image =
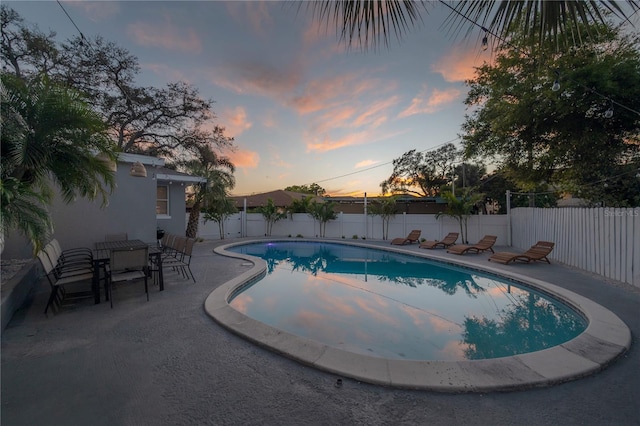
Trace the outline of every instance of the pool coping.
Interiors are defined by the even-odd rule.
[[[331,373],[369,383],[400,388],[421,389],[449,393],[507,391],[549,386],[584,377],[600,371],[628,350],[631,344],[631,332],[624,322],[612,312],[589,299],[555,285],[510,271],[475,264],[462,259],[447,259],[394,247],[384,247],[365,243],[335,240],[327,240],[272,238],[267,241],[321,242],[357,246],[402,253],[496,274],[531,286],[565,302],[582,314],[588,322],[586,330],[575,338],[558,346],[535,352],[508,357],[483,360],[445,361],[401,360],[380,358],[349,352],[280,330],[248,317],[230,306],[227,301],[237,288],[266,272],[266,261],[255,257],[226,251],[229,247],[254,243],[265,243],[265,239],[243,241],[215,247],[214,252],[223,256],[241,259],[251,263],[248,270],[212,291],[205,301],[204,307],[208,315],[225,328],[259,345],[300,362]]]

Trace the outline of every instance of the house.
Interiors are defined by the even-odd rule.
[[[299,200],[310,195],[307,194],[281,190],[273,191],[245,196],[237,196],[231,197],[239,211],[243,211],[245,207],[249,211],[257,207],[266,205],[269,198],[272,199],[275,206],[283,210],[290,206],[294,200]],[[423,197],[403,196],[397,198],[397,213],[418,214],[436,214],[446,209],[447,201],[439,197]],[[341,196],[334,197],[324,196],[313,196],[312,201],[320,203],[327,201],[331,201],[336,204],[335,208],[335,212],[352,213],[360,214],[364,212],[364,208],[365,198],[361,197]],[[386,197],[370,197],[366,200],[369,205],[385,198]]]
[[[269,199],[273,200],[275,206],[283,210],[290,206],[294,200],[301,200],[310,195],[308,194],[282,190],[269,191],[271,192],[255,194],[244,196],[237,196],[231,197],[236,207],[240,211],[244,211],[245,206],[248,211],[257,207],[266,206]],[[322,197],[318,197],[312,196],[312,202],[315,201],[321,204],[325,199]]]
[[[113,166],[116,176],[116,185],[110,195],[106,206],[101,206],[101,198],[91,201],[83,198],[66,205],[57,195],[50,207],[50,211],[54,226],[54,236],[64,248],[77,247],[93,247],[95,242],[104,240],[105,234],[126,232],[129,238],[150,242],[156,241],[156,232],[159,227],[167,232],[184,235],[186,230],[185,188],[190,185],[206,181],[206,179],[178,172],[164,167],[164,159],[123,152]],[[3,258],[27,258],[32,256],[32,248],[25,238],[13,231],[7,237],[5,248],[2,254]]]

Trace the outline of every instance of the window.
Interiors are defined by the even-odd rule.
[[[156,214],[159,215],[169,215],[169,190],[168,186],[157,186]]]

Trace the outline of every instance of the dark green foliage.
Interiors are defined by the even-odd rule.
[[[522,52],[528,41],[522,37],[512,39],[497,55],[493,67],[486,64],[479,67],[475,78],[468,82],[470,89],[465,103],[476,110],[467,117],[463,127],[463,140],[466,157],[488,158],[498,163],[521,188],[528,190],[545,183],[559,190],[579,192],[593,200],[604,200],[611,205],[634,205],[633,189],[635,181],[618,182],[618,188],[613,194],[595,190],[594,182],[621,174],[626,167],[637,168],[640,164],[640,82],[640,55],[637,37],[625,36],[615,29],[600,25],[598,34],[585,35],[582,46],[563,53],[555,53],[554,46],[544,45],[535,57]],[[560,90],[552,92],[551,88],[555,79],[560,81]],[[605,113],[612,106],[614,110],[613,116],[607,118]]]

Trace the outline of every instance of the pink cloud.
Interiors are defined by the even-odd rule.
[[[360,145],[368,142],[368,133],[363,131],[363,132],[352,133],[340,138],[331,138],[326,134],[320,137],[316,136],[308,136],[307,151],[312,151],[325,152],[353,145]]]
[[[256,152],[242,149],[238,149],[227,154],[233,164],[238,168],[256,168],[260,161],[259,155]]]
[[[376,79],[368,79],[357,73],[351,73],[329,78],[314,80],[307,85],[302,95],[294,97],[291,101],[291,105],[298,113],[303,115],[333,107],[352,99],[356,99],[374,90],[380,91],[382,85],[380,81]]]
[[[450,104],[460,97],[462,93],[461,90],[455,88],[445,89],[447,90],[433,89],[429,94],[426,87],[413,99],[411,105],[401,112],[397,117],[402,118],[417,114],[428,114],[436,112],[446,105]]]
[[[130,24],[127,31],[137,44],[147,46],[159,47],[170,50],[183,51],[187,51],[193,53],[200,53],[202,50],[202,43],[195,31],[191,28],[179,28],[174,25],[169,17],[165,17],[165,22],[153,22],[155,23],[139,22]]]
[[[433,71],[441,74],[446,81],[451,82],[456,82],[465,81],[474,77],[475,73],[475,67],[481,66],[487,57],[488,53],[480,51],[475,48],[466,49],[456,48],[452,48],[446,55],[442,57],[431,67]]]
[[[241,107],[237,107],[233,109],[224,109],[220,114],[220,121],[224,124],[225,130],[225,134],[236,137],[243,133],[246,130],[252,127],[252,123],[247,120],[247,115],[245,109]]]
[[[353,167],[357,168],[361,168],[371,166],[380,162],[379,160],[364,160],[359,162]]]

